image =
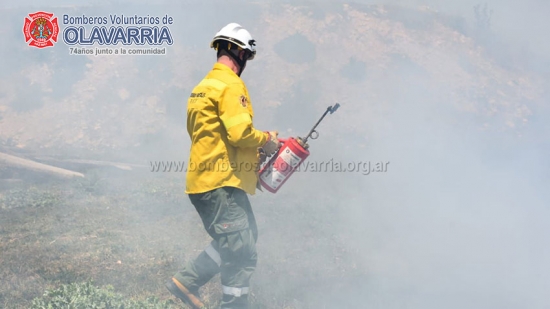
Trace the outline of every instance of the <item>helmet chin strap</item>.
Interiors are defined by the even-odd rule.
[[[247,60],[242,60],[238,55],[238,49],[235,54],[235,50],[228,50],[228,53],[233,60],[239,65],[239,71],[237,75],[240,77],[246,65]]]
[[[219,50],[224,50],[227,52],[228,56],[232,58],[239,66],[239,72],[236,74],[240,77],[243,71],[246,66],[247,61],[247,57],[243,57],[245,58],[244,60],[240,59],[239,55],[238,55],[241,50],[232,49],[230,48],[231,44],[219,46],[221,45],[218,42],[215,46],[215,48],[219,53]]]
[[[243,71],[246,66],[246,62],[248,61],[244,60],[242,65],[240,65],[240,68],[238,76],[240,77]]]

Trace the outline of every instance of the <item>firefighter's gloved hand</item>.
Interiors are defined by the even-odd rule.
[[[267,141],[261,148],[267,157],[271,156],[277,151],[279,147],[278,132],[276,131],[265,132],[268,134],[268,139]]]
[[[259,165],[260,165],[265,162],[266,158],[267,160],[267,155],[262,151],[264,150],[260,150],[259,153],[258,157],[259,159],[258,161]]]

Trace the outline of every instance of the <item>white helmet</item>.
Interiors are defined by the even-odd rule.
[[[242,49],[249,51],[249,56],[247,60],[252,60],[256,53],[255,45],[255,41],[252,37],[250,33],[240,25],[236,23],[230,23],[217,32],[210,45],[211,48],[215,48],[217,50],[219,45],[218,40],[228,41],[228,49],[231,49],[231,44],[235,44]]]

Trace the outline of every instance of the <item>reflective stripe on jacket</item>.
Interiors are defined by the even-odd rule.
[[[186,178],[186,194],[201,193],[225,186],[230,186],[239,188],[250,194],[255,194],[257,181],[258,149],[267,141],[268,136],[265,132],[255,129],[252,122],[253,112],[247,89],[241,78],[225,65],[216,62],[213,68],[207,75],[193,90],[188,100],[187,111],[187,130],[191,139],[191,149]]]

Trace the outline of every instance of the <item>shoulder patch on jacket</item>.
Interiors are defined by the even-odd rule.
[[[247,103],[248,101],[246,97],[247,96],[241,95],[240,98],[240,102],[241,106],[245,108],[247,107]]]

